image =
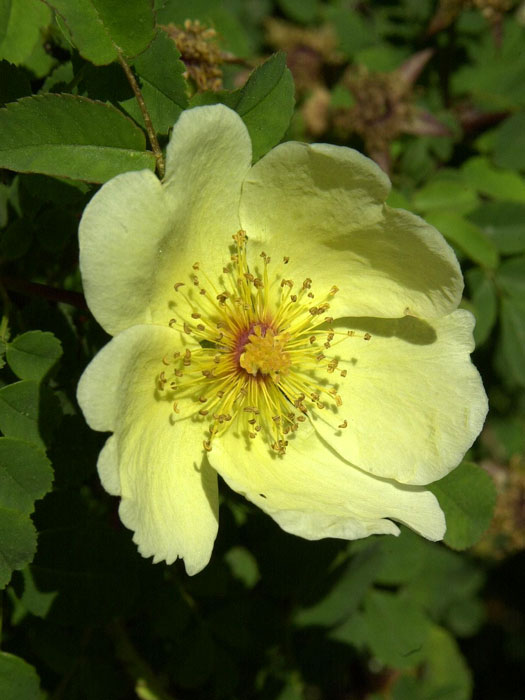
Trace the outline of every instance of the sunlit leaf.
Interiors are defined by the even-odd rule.
[[[0,111],[0,167],[23,172],[39,173],[101,183],[122,172],[147,168],[154,169],[155,161],[153,154],[145,150],[145,138],[143,133],[134,123],[111,106],[80,97],[49,94],[25,98]]]
[[[139,78],[144,99],[154,127],[157,132],[165,134],[174,124],[181,112],[188,104],[186,93],[187,86],[182,74],[186,68],[180,60],[180,54],[173,40],[163,31],[159,31],[156,37],[147,50],[136,59],[133,64]],[[135,97],[120,104],[135,120],[142,124],[143,119]]]
[[[252,141],[254,162],[279,142],[287,129],[293,112],[294,102],[294,86],[290,71],[286,66],[285,54],[281,52],[274,55],[252,73],[245,86],[232,92],[204,93],[196,95],[191,101],[192,106],[207,104],[223,103],[233,109],[241,116],[247,127]]]
[[[18,65],[28,58],[40,37],[40,29],[48,24],[51,18],[51,11],[39,0],[4,0],[0,5],[0,58]]]
[[[119,49],[126,57],[134,57],[145,49],[153,38],[154,20],[151,4],[148,0],[127,0],[123,3],[115,0],[45,0],[61,17],[73,44],[85,58],[98,65],[107,64],[117,59]]]

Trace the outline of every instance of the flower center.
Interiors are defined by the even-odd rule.
[[[278,375],[287,371],[291,364],[290,354],[285,351],[285,347],[290,338],[289,334],[285,333],[279,335],[274,330],[259,323],[254,328],[249,334],[245,345],[241,352],[239,359],[240,366],[249,374],[256,377],[258,373],[271,376],[275,381]]]
[[[261,252],[263,267],[260,277],[249,271],[246,255],[246,233],[241,230],[233,236],[236,250],[216,283],[208,278],[199,263],[194,263],[189,285],[183,281],[175,284],[175,299],[170,305],[177,317],[170,320],[169,325],[179,331],[174,350],[161,359],[165,368],[156,376],[157,397],[172,401],[172,422],[187,418],[202,421],[206,436],[202,446],[211,451],[213,442],[234,424],[238,433],[249,439],[262,439],[279,455],[285,454],[289,435],[295,432],[311,413],[330,407],[329,421],[336,415],[334,429],[339,430],[347,427],[347,421],[338,416],[342,401],[338,392],[338,382],[346,378],[347,370],[338,368],[339,358],[332,354],[333,347],[352,336],[359,337],[354,331],[337,331],[332,327],[333,319],[327,315],[331,298],[339,291],[334,285],[315,306],[311,279],[307,277],[297,289],[294,281],[279,274],[269,275],[270,257]],[[287,265],[290,258],[284,257],[282,264]],[[206,280],[203,284],[197,273]]]

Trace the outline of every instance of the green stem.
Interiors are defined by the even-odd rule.
[[[164,177],[165,167],[163,157],[153,125],[142,94],[138,83],[129,65],[119,51],[119,61],[124,71],[134,93],[143,117],[144,122],[151,146],[156,159],[156,165],[158,174],[161,179]]]
[[[135,682],[135,691],[138,697],[142,700],[176,700],[173,695],[168,694],[147,662],[142,658],[137,650],[132,643],[123,624],[120,621],[116,620],[109,625],[108,630],[111,637],[114,643],[117,657],[121,660],[128,672]]]

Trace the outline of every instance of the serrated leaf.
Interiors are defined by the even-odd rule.
[[[445,514],[447,525],[447,529],[444,540],[451,548],[462,550],[475,544],[488,527],[491,521],[496,500],[496,493],[494,483],[490,476],[482,469],[475,464],[469,463],[463,463],[442,479],[431,484],[427,487],[437,498]]]
[[[0,5],[0,58],[18,65],[30,56],[35,45],[40,40],[40,29],[48,24],[51,19],[51,11],[39,0],[9,0],[9,2],[4,2],[4,6]]]
[[[41,696],[39,679],[34,667],[29,664],[21,658],[5,652],[0,652],[0,697],[4,700],[39,700]]]
[[[62,355],[61,343],[52,333],[37,330],[27,332],[17,337],[7,345],[6,358],[11,370],[21,379],[28,379],[39,381],[48,373]]]
[[[479,226],[493,242],[500,253],[505,254],[513,254],[525,251],[525,203],[511,202],[486,202],[468,215],[468,219]]]
[[[489,268],[495,268],[499,261],[498,253],[493,243],[483,231],[473,223],[454,211],[436,211],[426,215],[427,221],[434,226],[454,245],[463,251],[471,260]]]
[[[38,447],[44,447],[38,424],[40,397],[39,384],[31,380],[23,380],[0,388],[0,429],[5,436],[16,438],[30,442]]]
[[[78,96],[48,94],[25,98],[0,110],[0,167],[22,172],[39,173],[98,183],[105,182],[121,172],[146,168],[155,169],[155,160],[153,154],[145,150],[145,138],[143,132],[129,119],[112,106]]]
[[[45,0],[58,13],[67,29],[73,44],[85,58],[97,65],[105,65],[117,60],[119,50],[127,57],[133,57],[144,51],[153,38],[154,32],[154,16],[149,0],[96,0]]]
[[[283,52],[279,52],[253,71],[246,84],[241,88],[232,92],[204,93],[196,95],[191,101],[192,106],[221,103],[235,110],[242,118],[250,134],[253,151],[253,158],[255,162],[280,141],[288,127],[294,109],[294,83]]]
[[[0,507],[6,508],[29,514],[34,510],[34,501],[41,498],[51,489],[53,474],[49,460],[42,452],[23,440],[1,437],[0,442]]]
[[[380,661],[394,668],[403,668],[416,666],[423,659],[422,650],[430,629],[430,623],[421,610],[410,600],[403,598],[396,594],[374,590],[369,592],[365,600],[364,613],[367,642],[372,652]]]
[[[188,99],[186,95],[187,84],[182,75],[186,67],[180,60],[180,54],[173,40],[168,37],[163,31],[159,31],[155,39],[145,52],[138,57],[133,64],[140,81],[142,93],[145,101],[154,127],[157,133],[166,134],[174,124],[183,109],[188,106]],[[135,97],[120,103],[124,110],[139,123],[143,125],[143,118]]]
[[[10,579],[13,571],[22,569],[33,560],[36,550],[36,531],[29,516],[10,509],[0,508],[0,589],[6,586]]]

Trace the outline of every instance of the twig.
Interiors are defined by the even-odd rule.
[[[139,698],[149,698],[157,700],[175,700],[174,696],[167,693],[153,670],[149,665],[140,655],[132,643],[123,624],[119,620],[114,620],[107,628],[110,636],[114,642],[116,655],[122,662],[132,677],[135,681],[135,692]]]
[[[10,277],[2,277],[0,283],[5,289],[28,296],[42,298],[49,301],[66,303],[84,311],[88,310],[84,295],[80,293],[56,288],[50,286]]]
[[[153,125],[142,94],[138,83],[130,67],[120,52],[118,55],[119,60],[137,100],[141,112],[152,149],[156,159],[157,171],[160,178],[163,179],[165,170],[164,160]]]

